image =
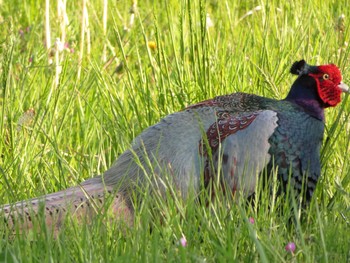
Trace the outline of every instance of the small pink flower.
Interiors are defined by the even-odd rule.
[[[255,223],[255,219],[253,217],[249,217],[248,220],[251,224],[254,224]]]
[[[187,241],[185,236],[183,236],[179,239],[181,240],[179,241],[181,246],[184,247],[188,246],[187,245]]]
[[[290,242],[285,246],[285,250],[288,252],[294,253],[293,252],[295,251],[296,247],[295,243],[294,242]]]

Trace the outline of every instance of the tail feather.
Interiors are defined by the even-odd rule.
[[[83,184],[61,191],[36,198],[18,202],[13,204],[6,205],[0,208],[0,214],[4,215],[5,223],[9,229],[15,230],[17,226],[21,230],[27,230],[33,228],[33,220],[37,215],[44,214],[45,220],[45,224],[50,227],[53,227],[55,231],[59,230],[63,224],[63,220],[67,215],[71,215],[79,220],[84,219],[90,220],[96,213],[100,212],[106,200],[111,196],[112,203],[108,208],[114,215],[128,224],[132,223],[133,212],[132,207],[123,193],[119,192],[116,193],[114,189],[94,180],[86,180]]]

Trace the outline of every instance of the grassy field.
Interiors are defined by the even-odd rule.
[[[45,1],[0,1],[0,76],[1,80],[0,101],[0,204],[5,204],[67,188],[106,170],[140,132],[167,114],[178,111],[191,104],[219,95],[240,91],[283,99],[295,77],[288,73],[293,61],[305,58],[310,64],[335,63],[342,69],[344,82],[349,84],[349,24],[350,10],[346,1],[340,2],[315,0],[309,1],[170,1],[109,1],[105,14],[103,1],[88,1],[84,15],[83,1],[67,1],[67,25],[63,15],[58,14],[57,1],[50,1],[49,17],[45,16]],[[291,224],[290,215],[280,215],[278,206],[289,205],[278,199],[274,207],[267,209],[271,200],[268,193],[262,193],[259,210],[241,203],[235,204],[226,197],[217,197],[209,207],[199,205],[194,197],[186,201],[145,197],[136,214],[133,228],[122,227],[114,222],[109,215],[99,215],[90,225],[80,225],[69,221],[66,228],[54,239],[48,230],[12,236],[1,225],[0,261],[9,262],[162,262],[350,262],[350,208],[349,103],[345,95],[342,104],[326,113],[327,126],[322,154],[322,175],[313,200],[301,223],[296,215]],[[296,245],[294,253],[284,248],[291,241]]]

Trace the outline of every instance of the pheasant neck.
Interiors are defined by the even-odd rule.
[[[324,121],[324,109],[317,100],[309,99],[304,99],[301,98],[293,100],[294,103],[297,104],[303,108],[305,112],[306,112],[310,115],[322,121]]]
[[[300,106],[310,115],[324,122],[324,105],[317,93],[317,84],[313,78],[309,76],[300,76],[293,84],[290,91],[285,100],[289,101],[296,104]]]

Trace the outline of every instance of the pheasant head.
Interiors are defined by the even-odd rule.
[[[308,65],[305,60],[301,60],[294,63],[291,68],[290,72],[298,76],[297,80],[294,83],[286,99],[287,100],[292,101],[300,105],[313,116],[323,119],[323,109],[329,107],[333,107],[341,102],[341,96],[342,92],[349,92],[349,87],[342,82],[342,76],[340,70],[336,65],[332,64],[317,66]]]

